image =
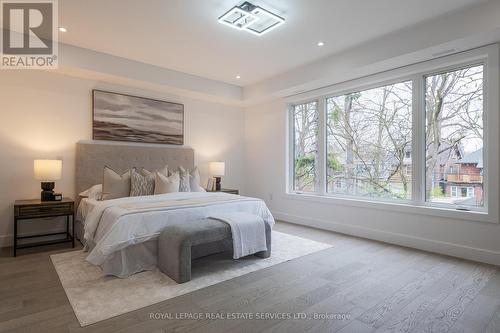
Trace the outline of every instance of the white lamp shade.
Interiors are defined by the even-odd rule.
[[[209,172],[211,176],[217,177],[221,177],[225,175],[225,163],[223,162],[210,162],[209,165]]]
[[[34,175],[35,179],[42,181],[51,181],[60,180],[62,173],[62,160],[34,160]]]

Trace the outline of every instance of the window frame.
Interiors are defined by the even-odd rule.
[[[473,50],[446,56],[343,82],[309,92],[302,93],[286,98],[288,114],[287,152],[290,152],[290,145],[295,143],[290,138],[290,131],[294,136],[293,117],[288,116],[294,105],[317,100],[320,123],[318,148],[323,161],[318,161],[318,171],[320,190],[313,193],[295,191],[289,180],[294,180],[293,151],[291,156],[293,168],[290,168],[290,156],[286,159],[288,168],[285,195],[289,199],[306,200],[329,204],[333,203],[351,206],[410,212],[419,214],[449,217],[466,220],[498,223],[498,205],[491,205],[487,203],[499,201],[499,190],[493,185],[498,183],[499,163],[499,152],[488,142],[498,142],[499,138],[497,133],[489,128],[495,128],[499,122],[498,112],[499,108],[498,94],[499,88],[499,54],[498,45],[490,45]],[[327,165],[326,98],[334,97],[407,81],[411,81],[413,94],[412,105],[412,192],[411,199],[368,198],[331,193],[327,193]],[[425,102],[426,77],[451,71],[483,64],[483,78],[484,82],[483,99],[483,158],[484,164],[483,185],[484,207],[469,207],[465,210],[461,207],[455,205],[426,202],[425,183],[425,117],[426,113]]]
[[[303,103],[296,103],[290,106],[290,110],[291,114],[290,116],[291,120],[291,125],[293,129],[291,134],[292,136],[292,162],[291,169],[292,167],[291,180],[291,190],[295,192],[310,193],[318,193],[315,191],[310,192],[306,191],[299,191],[295,190],[296,181],[295,172],[296,167],[295,152],[296,154],[295,147],[296,134],[295,131],[295,113],[296,115],[295,108],[299,105],[303,105],[316,102],[318,104],[316,105],[317,109],[316,112],[319,112],[320,105],[318,100],[314,99]],[[322,122],[320,118],[318,125],[318,131],[321,131],[320,127]],[[319,173],[317,177],[320,177],[319,184],[320,188],[322,187],[321,180],[321,176]],[[321,151],[319,146],[316,148]],[[317,166],[315,164],[315,171]],[[317,164],[319,165],[320,160]],[[318,141],[317,145],[320,143]],[[320,136],[319,132],[318,137]]]
[[[487,156],[486,141],[489,133],[487,119],[488,107],[487,92],[489,88],[487,79],[488,69],[488,65],[486,59],[481,59],[475,62],[469,62],[456,66],[449,66],[436,71],[425,73],[422,77],[423,101],[422,110],[418,110],[422,112],[421,118],[423,129],[421,140],[424,148],[426,145],[425,125],[426,113],[425,97],[426,95],[426,78],[432,76],[477,66],[483,66],[483,116],[483,162]],[[422,188],[422,198],[423,204],[430,207],[441,207],[445,208],[450,207],[457,207],[459,205],[443,204],[427,201],[426,193],[425,172],[425,156],[422,161],[424,173],[421,178],[421,182],[419,186]],[[486,194],[487,180],[487,176],[489,167],[485,162],[486,168],[483,168],[483,197],[484,203],[482,207],[467,207],[466,210],[488,213],[488,208],[487,206],[488,198]],[[425,150],[423,155],[426,156]]]
[[[373,84],[362,89],[355,89],[345,93],[324,95],[320,98],[324,100],[324,112],[325,122],[322,127],[326,128],[325,129],[324,146],[325,144],[325,157],[327,156],[328,152],[328,133],[326,133],[327,113],[326,107],[328,99],[343,96],[349,94],[359,93],[365,91],[385,87],[385,86],[408,82],[413,82],[411,78],[404,78],[400,79],[386,81],[381,84]],[[335,193],[328,192],[327,183],[327,179],[325,179],[324,191],[326,196],[331,196],[347,198],[361,198],[361,200],[367,200],[381,202],[410,203],[412,199],[379,198],[375,197],[363,197],[351,195]],[[324,166],[326,175],[328,170],[327,159],[325,158]],[[414,132],[413,123],[413,102],[412,105],[412,140],[413,138],[413,130]],[[414,185],[413,182],[413,172],[412,175],[412,189]],[[412,168],[413,166],[413,158],[412,160]],[[413,153],[413,147],[412,149],[412,155]],[[413,198],[413,192],[412,195]]]

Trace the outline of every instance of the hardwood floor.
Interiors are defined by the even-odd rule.
[[[332,244],[333,248],[252,273],[136,311],[83,328],[78,323],[49,257],[53,253],[69,251],[59,245],[45,250],[38,249],[22,250],[17,258],[11,258],[9,249],[2,249],[0,259],[0,332],[235,332],[461,332],[500,332],[500,271],[496,267],[386,244],[279,222],[276,230]],[[199,314],[215,316],[230,313],[234,316],[252,316],[257,319],[234,318],[230,320],[214,320],[209,318],[157,319],[151,317],[192,315]],[[294,315],[300,319],[287,318]]]

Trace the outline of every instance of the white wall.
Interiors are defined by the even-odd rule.
[[[206,181],[209,160],[225,160],[227,176],[223,180],[223,186],[242,189],[244,170],[243,158],[244,134],[244,115],[241,108],[139,89],[123,85],[119,85],[78,78],[46,71],[21,71],[1,71],[0,76],[0,160],[1,165],[0,182],[2,190],[0,194],[0,246],[11,245],[13,229],[13,201],[18,199],[39,197],[40,183],[33,179],[33,160],[37,158],[63,158],[63,179],[56,183],[56,191],[74,197],[74,148],[77,141],[92,138],[92,126],[91,89],[96,88],[183,103],[185,106],[185,144],[195,149],[195,159],[202,172],[203,183]],[[33,223],[28,222],[19,232],[26,233],[38,232],[41,222]],[[57,223],[50,222],[52,228],[58,228]]]
[[[500,223],[475,222],[423,215],[384,211],[382,207],[378,209],[359,207],[330,203],[313,202],[302,199],[292,199],[285,194],[286,183],[286,104],[282,99],[276,100],[246,109],[245,113],[247,182],[246,187],[246,194],[265,199],[275,218],[287,221],[393,243],[496,264],[500,264]]]

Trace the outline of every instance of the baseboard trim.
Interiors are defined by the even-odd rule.
[[[343,224],[325,220],[289,214],[281,212],[273,211],[273,215],[276,219],[295,224],[307,226],[341,233],[354,236],[370,239],[422,250],[456,257],[496,265],[500,265],[500,252],[499,252],[452,243],[434,240],[380,230],[357,226]]]

